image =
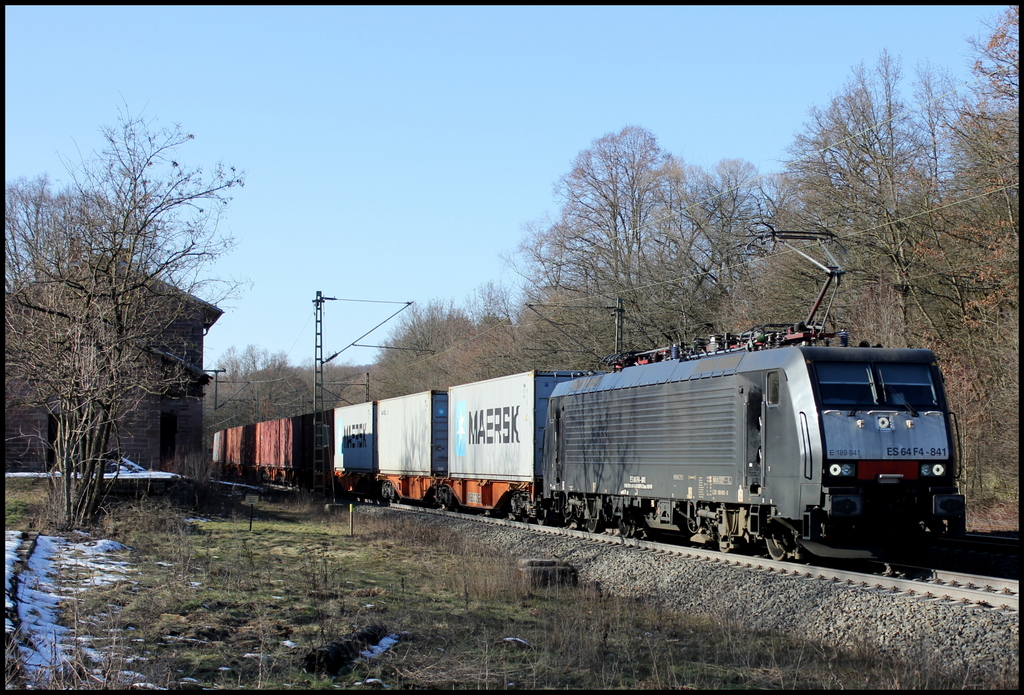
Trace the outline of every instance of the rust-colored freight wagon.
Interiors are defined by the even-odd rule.
[[[216,433],[213,445],[214,462],[221,465],[226,474],[238,475],[253,481],[266,481],[306,485],[312,484],[315,452],[314,414],[302,415],[235,427]],[[329,472],[334,442],[333,429],[334,411],[324,411],[325,434],[324,441],[324,470]]]
[[[223,430],[219,439],[215,436],[214,445],[214,461],[222,466],[225,474],[244,475],[251,471],[255,460],[255,441],[256,429],[255,425],[243,425]]]
[[[296,469],[301,467],[302,417],[292,417],[257,423],[255,439],[255,464],[260,473],[260,477],[275,482],[291,482]]]
[[[294,419],[301,419],[301,426],[302,434],[300,463],[294,469],[295,481],[304,486],[310,486],[315,484],[314,475],[314,466],[316,453],[315,422],[315,414],[309,412]],[[322,444],[323,448],[322,453],[321,470],[326,476],[331,476],[333,448],[335,444],[334,429],[334,409],[323,411],[324,434]]]

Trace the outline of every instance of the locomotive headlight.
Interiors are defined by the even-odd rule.
[[[922,477],[935,477],[945,475],[945,465],[940,463],[935,464],[921,464],[920,472]]]
[[[832,463],[829,468],[829,474],[836,477],[842,476],[847,477],[853,477],[856,473],[856,465],[853,463]]]

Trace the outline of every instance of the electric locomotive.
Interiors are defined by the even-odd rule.
[[[543,494],[533,511],[541,522],[576,523],[594,532],[615,524],[624,536],[639,536],[655,529],[687,533],[692,541],[713,544],[725,551],[748,544],[765,544],[774,559],[799,558],[807,551],[821,556],[858,557],[880,556],[925,530],[957,536],[965,531],[965,505],[956,483],[953,427],[934,355],[929,350],[798,346],[751,350],[749,345],[725,348],[699,358],[660,351],[662,359],[560,384],[551,395],[545,436]]]

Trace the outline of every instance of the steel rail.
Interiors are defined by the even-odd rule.
[[[391,504],[392,508],[455,518],[516,528],[536,533],[578,538],[594,542],[642,549],[658,553],[705,560],[731,566],[774,571],[781,574],[815,579],[927,599],[946,600],[999,609],[1018,611],[1019,581],[953,572],[931,570],[931,576],[916,578],[904,578],[739,555],[701,548],[682,546],[603,533],[599,534],[553,526],[544,526],[501,518],[467,514],[401,504]]]

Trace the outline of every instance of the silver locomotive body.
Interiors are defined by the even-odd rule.
[[[931,351],[870,348],[788,347],[750,352],[740,350],[693,360],[668,360],[576,380],[558,386],[550,398],[545,442],[544,489],[537,517],[573,521],[592,529],[615,523],[626,536],[652,529],[678,530],[727,550],[739,545],[765,542],[773,557],[795,557],[805,550],[826,555],[873,554],[873,549],[927,528],[940,533],[962,533],[965,500],[956,490],[952,431],[940,376]]]

